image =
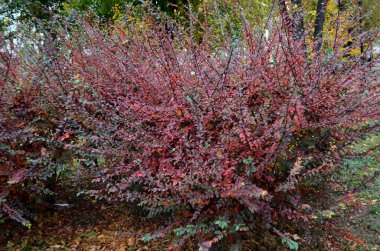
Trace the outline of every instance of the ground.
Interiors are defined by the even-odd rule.
[[[353,154],[351,158],[347,158],[345,162],[345,167],[335,175],[340,177],[339,181],[342,185],[341,189],[345,191],[350,191],[341,200],[334,220],[340,228],[344,230],[343,234],[346,240],[345,246],[346,250],[380,250],[380,157],[380,133],[377,134],[357,144],[351,146]]]

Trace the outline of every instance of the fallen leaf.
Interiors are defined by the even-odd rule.
[[[300,240],[301,238],[296,234],[295,234],[292,236],[294,240]]]
[[[71,246],[69,247],[75,248],[79,246],[80,242],[80,240],[78,239],[74,239],[72,242]]]
[[[127,245],[123,244],[119,246],[117,250],[118,251],[126,251],[126,246]]]
[[[371,205],[375,205],[377,201],[376,199],[374,200],[372,200],[368,203]]]
[[[87,239],[92,240],[96,238],[96,232],[92,231],[87,233],[86,232],[85,236]]]
[[[135,242],[135,239],[133,238],[128,238],[127,241],[127,245],[130,247],[134,246]]]
[[[101,234],[97,236],[98,241],[101,243],[105,243],[107,240],[106,236],[102,234]]]
[[[64,246],[56,244],[54,245],[52,245],[48,248],[54,249],[52,250],[60,249],[64,248]]]

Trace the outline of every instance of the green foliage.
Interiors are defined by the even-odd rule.
[[[67,0],[4,0],[0,2],[0,30],[3,30],[7,27],[14,25],[19,21],[27,20],[35,22],[41,20],[46,20],[50,19],[53,13],[57,13],[62,6],[62,4]]]
[[[282,239],[282,243],[287,245],[288,246],[290,250],[294,250],[297,251],[299,247],[299,244],[297,242],[290,239],[286,237],[283,237]]]
[[[149,233],[150,234],[145,234],[141,239],[141,241],[146,242],[148,242],[154,239],[154,237]]]
[[[235,224],[234,223],[232,232],[238,232],[244,228],[246,227],[244,223],[237,223],[239,224]]]
[[[363,0],[363,2],[364,8],[363,6],[364,15],[368,15],[367,16],[364,20],[364,27],[367,31],[368,30],[372,28],[380,27],[380,5],[378,1],[376,0]]]
[[[215,224],[220,228],[223,230],[227,228],[230,221],[228,220],[224,217],[220,217],[219,219],[215,221]]]
[[[370,213],[373,214],[380,215],[380,206],[376,205],[372,206],[371,206],[369,210]]]
[[[209,232],[212,230],[214,230],[214,228],[202,223],[199,223],[195,224],[189,224],[184,227],[175,228],[174,231],[174,232],[176,235],[177,236],[190,235],[194,235],[200,232],[200,231],[205,232]]]
[[[73,1],[68,1],[63,4],[63,10],[65,14],[70,14],[71,11],[74,10],[81,12],[91,11],[97,16],[101,18],[105,21],[117,19],[120,12],[122,12],[124,7],[128,4],[133,3],[137,1],[131,0],[100,0],[102,1],[96,0],[71,0]]]

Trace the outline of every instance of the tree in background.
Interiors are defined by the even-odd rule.
[[[29,20],[33,21],[49,19],[53,13],[57,13],[61,9],[62,5],[66,0],[12,0],[4,0],[0,2],[0,15],[1,19],[0,28],[3,29],[7,26],[14,24],[15,21],[19,20]]]
[[[327,4],[328,0],[318,0],[318,2],[316,12],[315,25],[314,34],[314,38],[317,44],[316,46],[316,50],[319,51],[321,49],[323,41],[322,42],[323,33],[323,29],[325,21],[325,19]]]
[[[292,3],[294,7],[294,12],[293,16],[295,29],[295,40],[300,41],[298,40],[303,40],[305,39],[304,28],[304,21],[302,8],[303,8],[302,0],[292,0]]]
[[[0,3],[0,29],[3,29],[16,21],[27,20],[31,20],[37,22],[50,19],[52,14],[69,15],[72,10],[83,13],[89,11],[101,18],[104,22],[114,20],[121,14],[123,14],[123,9],[128,5],[141,5],[143,2],[135,0],[2,0]],[[164,0],[160,1],[152,0],[146,2],[152,4],[164,12],[173,17],[185,17],[187,10],[189,3],[195,12],[203,0]]]

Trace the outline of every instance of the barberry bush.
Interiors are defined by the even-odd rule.
[[[63,190],[65,186],[73,186],[73,174],[80,170],[83,163],[89,166],[94,158],[84,154],[79,154],[79,150],[74,151],[72,147],[84,145],[84,141],[77,135],[85,129],[66,116],[66,110],[62,104],[60,94],[44,90],[54,86],[48,84],[49,79],[44,77],[43,74],[51,74],[60,79],[60,75],[53,71],[49,72],[48,69],[52,69],[52,47],[46,45],[50,41],[41,39],[42,34],[25,34],[17,38],[10,38],[6,39],[2,36],[0,66],[1,70],[0,123],[0,216],[6,216],[29,228],[36,219],[38,211],[54,208],[56,194]],[[21,32],[27,31],[26,27],[20,27]]]
[[[376,31],[358,35],[350,46],[344,46],[353,35],[336,35],[333,39],[326,37],[319,51],[319,41],[310,42],[312,31],[305,27],[304,40],[299,40],[274,8],[261,25],[248,21],[236,8],[229,11],[241,25],[215,27],[215,19],[210,26],[191,15],[189,25],[181,25],[155,11],[148,12],[141,20],[127,15],[123,21],[111,26],[100,26],[92,19],[77,18],[76,26],[59,26],[54,32],[54,39],[47,40],[36,50],[31,47],[23,52],[17,74],[11,76],[13,83],[38,90],[33,107],[38,107],[56,116],[55,121],[70,121],[71,130],[67,129],[63,135],[51,134],[49,138],[78,155],[99,155],[104,162],[93,181],[104,186],[91,192],[94,196],[115,203],[126,201],[147,209],[149,218],[164,213],[168,220],[163,228],[144,236],[143,241],[172,234],[177,235],[176,246],[193,237],[204,250],[223,237],[236,236],[243,231],[265,228],[281,236],[289,246],[297,245],[281,233],[282,221],[308,221],[310,216],[302,205],[303,194],[299,186],[314,175],[339,168],[341,149],[349,143],[378,130],[379,108],[379,84],[374,66],[378,61],[377,57],[368,63],[360,57],[347,58],[350,52],[365,42],[369,47],[377,37]],[[73,130],[82,143],[64,142],[72,134]]]

